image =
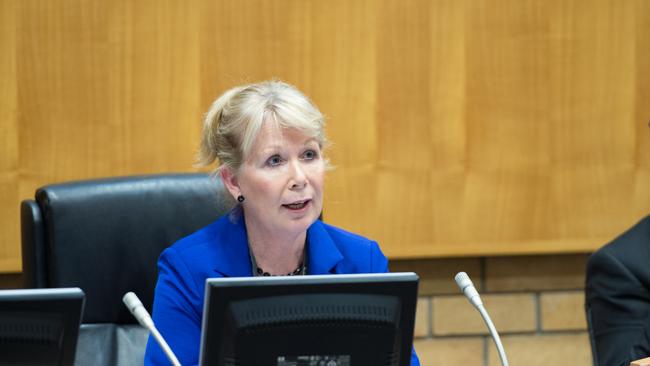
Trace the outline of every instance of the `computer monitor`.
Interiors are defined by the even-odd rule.
[[[5,365],[64,366],[73,365],[75,355],[77,340],[85,296],[82,290],[78,288],[59,288],[55,289],[38,289],[0,290],[0,364]]]
[[[405,366],[410,365],[417,294],[418,278],[415,273],[385,273],[377,274],[326,275],[207,279],[206,286],[200,357],[201,366],[251,366],[255,365],[276,366]]]

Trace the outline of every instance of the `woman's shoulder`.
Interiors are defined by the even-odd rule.
[[[190,250],[195,247],[204,245],[216,239],[214,233],[219,231],[220,226],[223,226],[223,217],[221,217],[216,220],[192,233],[179,239],[170,246],[176,250],[183,251]]]
[[[228,224],[228,218],[221,217],[208,225],[187,236],[181,238],[162,252],[158,261],[159,273],[164,273],[180,281],[190,282],[197,292],[202,291],[205,278],[218,276],[218,273],[214,270],[219,268],[221,263],[230,259],[222,254],[228,250],[224,235],[228,235],[227,231],[231,229]]]
[[[179,239],[163,251],[163,255],[168,255],[172,254],[187,259],[205,257],[207,252],[216,249],[223,240],[223,235],[232,230],[231,226],[233,226],[227,214],[220,217],[211,223],[186,236]]]
[[[379,245],[376,241],[356,233],[328,224],[318,221],[322,228],[322,232],[326,233],[327,239],[331,240],[340,253],[345,257],[352,257],[369,255],[372,256],[384,256]]]
[[[373,240],[347,230],[325,223],[321,221],[317,221],[327,233],[335,242],[344,244],[357,245],[377,245],[376,241]]]
[[[362,273],[387,272],[387,260],[376,241],[363,236],[335,226],[318,221],[317,223],[321,237],[317,238],[319,249],[314,251],[323,255],[326,257],[339,256],[339,261],[336,265],[335,273]],[[332,253],[338,253],[333,256]]]

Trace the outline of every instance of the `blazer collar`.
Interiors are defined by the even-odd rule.
[[[317,220],[307,229],[307,244],[308,274],[324,274],[335,273],[337,264],[343,260],[343,256],[337,247],[321,221]]]
[[[234,217],[228,214],[221,219],[226,220],[223,233],[214,233],[221,237],[218,241],[216,264],[214,270],[226,277],[251,277],[252,271],[244,216]],[[307,229],[307,266],[308,274],[324,274],[335,273],[336,265],[343,260],[343,256],[328,233],[322,221],[318,220]]]
[[[217,250],[215,261],[215,271],[221,274],[225,277],[249,277],[252,273],[252,269],[248,245],[247,233],[243,216],[230,212],[219,220],[224,220],[224,225],[220,225],[218,232],[214,233],[218,239],[216,240]]]

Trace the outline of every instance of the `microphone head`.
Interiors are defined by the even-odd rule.
[[[473,288],[473,284],[466,272],[460,272],[458,273],[457,273],[455,277],[454,276],[455,281],[461,290],[462,291],[464,291],[468,286],[472,286]]]
[[[143,305],[137,296],[132,292],[127,292],[123,297],[123,302],[131,312],[138,307],[143,307]]]

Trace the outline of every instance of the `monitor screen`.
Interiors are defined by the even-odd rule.
[[[206,286],[200,357],[201,365],[208,366],[236,365],[241,366],[265,365],[274,366],[405,366],[410,365],[417,294],[418,278],[415,273],[384,273],[376,274],[326,275],[207,279]]]
[[[39,366],[52,365],[61,366],[73,365],[79,328],[84,302],[84,292],[78,288],[60,288],[58,289],[40,289],[0,290],[0,364],[7,365],[30,365]]]

